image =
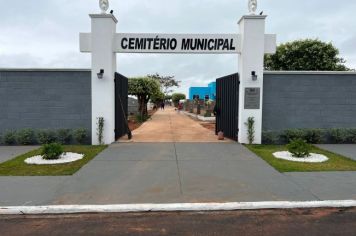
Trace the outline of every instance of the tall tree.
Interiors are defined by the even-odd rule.
[[[321,41],[317,39],[307,39],[303,40],[298,40],[279,45],[275,54],[271,55],[267,55],[265,58],[265,69],[268,70],[303,71],[346,71],[350,69],[345,66],[345,60],[339,56],[339,50],[330,43],[326,43]]]
[[[173,102],[176,107],[178,106],[180,100],[182,100],[186,99],[186,95],[181,93],[175,93],[173,94],[172,95],[172,100]]]
[[[128,93],[131,95],[137,96],[139,105],[139,112],[142,118],[143,117],[148,117],[147,104],[153,95],[154,96],[160,93],[160,86],[157,80],[151,78],[145,77],[135,77],[137,78],[132,78],[128,80]]]
[[[157,73],[153,75],[148,75],[148,77],[156,80],[159,82],[161,89],[162,92],[166,95],[167,95],[173,92],[173,89],[171,88],[178,87],[179,87],[181,82],[174,79],[174,76],[162,76]]]

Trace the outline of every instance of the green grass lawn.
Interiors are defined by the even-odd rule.
[[[40,155],[40,149],[35,150],[19,156],[13,159],[6,162],[0,164],[0,176],[56,176],[71,175],[78,171],[80,168],[86,164],[107,147],[108,146],[64,146],[64,151],[77,153],[84,154],[84,158],[75,162],[65,164],[51,165],[30,165],[25,163],[24,160],[28,158],[33,156]]]
[[[334,153],[324,150],[318,148],[314,146],[313,147],[311,152],[314,153],[322,154],[328,157],[330,159],[326,162],[322,163],[301,163],[284,160],[278,159],[273,156],[274,152],[287,150],[286,146],[270,145],[246,145],[247,148],[263,159],[277,170],[281,172],[300,172],[337,171],[356,171],[356,161]]]

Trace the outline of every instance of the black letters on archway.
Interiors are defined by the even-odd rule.
[[[239,101],[239,74],[238,73],[229,75],[216,80],[217,84],[216,85],[216,133],[220,132],[220,131],[224,132],[224,136],[231,139],[237,141],[238,137],[238,123]]]
[[[130,135],[130,130],[129,130],[127,118],[128,114],[128,78],[118,73],[115,73],[115,138],[116,140],[125,135],[126,134]]]

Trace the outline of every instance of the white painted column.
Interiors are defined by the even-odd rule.
[[[103,140],[105,144],[109,144],[115,141],[115,92],[114,75],[116,71],[116,54],[113,49],[116,30],[117,19],[111,14],[91,14],[91,30],[90,47],[92,55],[92,76],[91,80],[92,98],[92,144],[95,145],[99,144],[97,132],[97,117],[104,117],[104,129]],[[101,69],[104,69],[104,75],[103,79],[98,79],[97,73],[99,73]]]
[[[241,143],[248,143],[247,128],[245,124],[250,116],[255,118],[255,137],[254,144],[261,144],[262,138],[262,127],[263,83],[264,62],[265,46],[265,22],[266,16],[247,15],[242,17],[239,22],[241,46],[241,52],[239,55],[238,63],[240,80],[239,97],[239,122],[238,126],[239,128],[238,141]],[[259,109],[245,109],[245,88],[260,88],[260,102]],[[252,81],[251,71],[255,71],[258,77],[256,81]]]

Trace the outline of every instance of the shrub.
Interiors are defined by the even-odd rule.
[[[37,140],[39,144],[46,144],[53,143],[57,140],[55,132],[50,130],[39,130],[37,134]]]
[[[69,144],[71,141],[72,137],[71,130],[69,129],[59,129],[57,132],[57,134],[58,142],[63,145]]]
[[[16,142],[16,133],[13,131],[5,131],[4,136],[3,134],[3,138],[4,144],[9,145],[14,145]]]
[[[301,158],[302,157],[306,157],[310,156],[311,147],[312,146],[302,139],[294,139],[296,140],[292,140],[287,146],[288,151],[295,157]]]
[[[207,110],[204,115],[204,117],[211,117],[212,114],[211,111],[209,111]]]
[[[23,129],[18,132],[16,136],[17,143],[23,145],[30,145],[35,143],[35,134],[33,130],[31,129]]]
[[[80,144],[85,144],[88,138],[88,133],[86,129],[84,128],[79,128],[74,131],[74,135],[73,135],[76,141]]]
[[[249,144],[252,144],[254,142],[255,136],[255,131],[254,126],[255,122],[254,117],[249,117],[246,123],[245,124],[247,127],[247,132]]]
[[[41,152],[41,154],[45,160],[56,160],[60,158],[60,157],[63,153],[63,148],[60,144],[56,143],[50,143],[52,144],[47,144],[43,145]]]
[[[101,146],[103,144],[103,140],[104,124],[104,118],[102,117],[98,117],[97,120],[97,127],[98,125],[97,129],[98,141]]]
[[[308,143],[313,144],[320,144],[322,142],[323,138],[323,130],[319,129],[307,129],[302,133],[304,133],[303,137]]]
[[[350,129],[349,134],[349,136],[350,142],[355,144],[356,142],[356,129]]]
[[[280,134],[278,132],[270,131],[263,131],[262,134],[262,143],[265,144],[279,144],[280,142]]]
[[[346,130],[348,129],[331,129],[329,133],[331,140],[334,143],[340,144],[344,143],[348,143],[347,142],[350,136],[350,133]]]
[[[138,114],[140,115],[136,115],[136,120],[137,122],[142,123],[146,122],[150,117],[151,116],[146,115],[142,115]]]
[[[282,135],[281,135],[285,142],[288,143],[292,141],[292,140],[299,139],[303,139],[304,137],[304,133],[302,129],[288,129],[284,131]]]

